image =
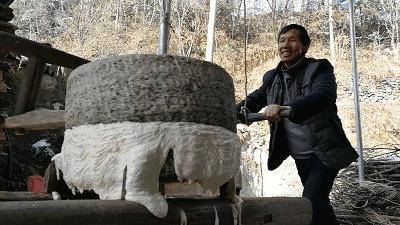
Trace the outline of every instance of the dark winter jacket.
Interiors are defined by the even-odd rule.
[[[302,126],[307,126],[313,136],[311,145],[315,153],[326,166],[333,169],[340,169],[349,165],[358,158],[358,154],[351,145],[344,133],[340,119],[337,114],[336,98],[337,96],[337,87],[333,70],[333,66],[325,59],[316,59],[303,57],[293,66],[289,68],[288,73],[293,76],[293,83],[289,93],[291,101],[290,106],[294,112],[294,117],[290,119],[291,122],[299,124]],[[267,72],[263,77],[263,83],[261,87],[250,94],[247,98],[247,108],[252,112],[258,112],[264,107],[271,104],[275,104],[282,105],[283,99],[283,79],[282,70],[283,64],[281,61],[276,68]],[[285,159],[290,155],[284,130],[282,121],[275,122],[270,125],[270,136],[268,166],[268,170],[273,170],[280,166]],[[244,104],[244,100],[235,106],[238,112]]]

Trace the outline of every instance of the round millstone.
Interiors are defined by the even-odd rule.
[[[70,129],[74,126],[89,124],[105,124],[128,121],[135,122],[151,122],[155,121],[172,122],[192,122],[223,127],[236,133],[236,120],[234,108],[235,102],[234,87],[232,78],[224,69],[213,63],[181,56],[167,55],[133,54],[128,55],[112,57],[94,61],[81,66],[74,70],[70,75],[67,86],[66,107],[66,128]]]

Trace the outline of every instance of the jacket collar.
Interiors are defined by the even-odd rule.
[[[280,73],[282,73],[284,71],[288,73],[288,74],[292,76],[296,76],[298,71],[300,71],[303,67],[307,65],[306,61],[308,61],[308,58],[307,58],[303,55],[295,64],[288,68],[286,67],[282,61],[279,63],[276,69]]]

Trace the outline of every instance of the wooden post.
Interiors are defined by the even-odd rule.
[[[33,110],[36,102],[37,97],[39,92],[42,79],[44,73],[45,65],[46,61],[42,58],[38,57],[30,57],[27,66],[27,73],[24,77],[21,86],[15,108],[14,115],[19,115]]]

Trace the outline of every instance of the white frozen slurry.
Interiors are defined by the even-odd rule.
[[[123,122],[108,124],[83,125],[66,130],[61,153],[53,157],[56,167],[58,179],[60,178],[59,169],[63,172],[63,177],[70,189],[81,191],[93,189],[102,200],[123,199],[139,203],[145,206],[151,213],[160,218],[166,217],[168,206],[164,197],[158,191],[158,180],[161,169],[167,157],[169,150],[173,150],[174,163],[175,171],[179,180],[199,181],[205,190],[211,189],[214,193],[223,184],[236,175],[240,167],[240,142],[237,134],[218,126],[207,125],[189,122]]]

